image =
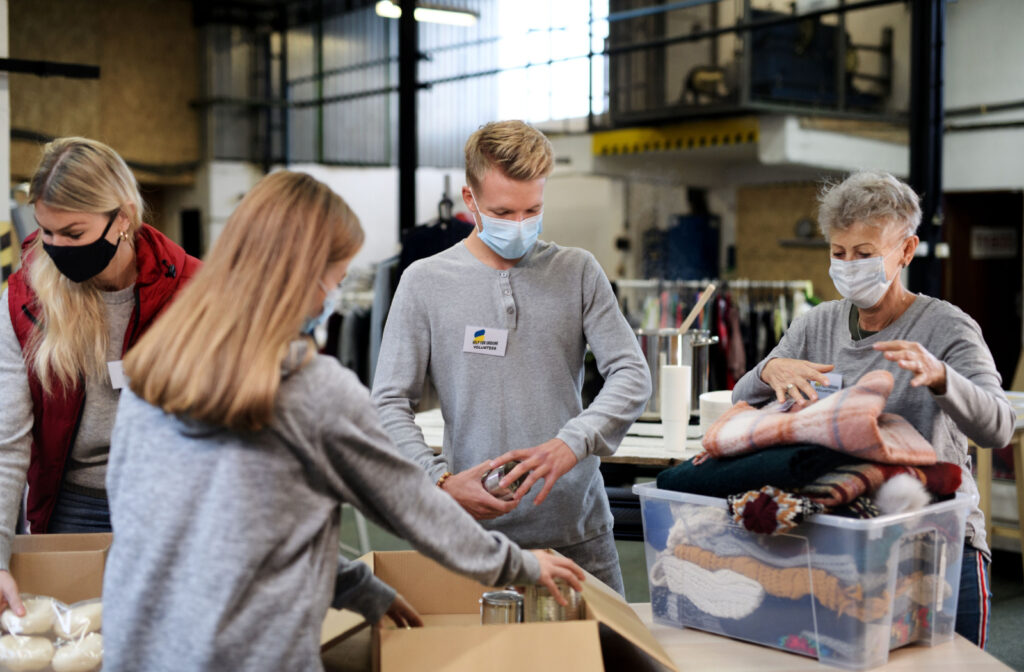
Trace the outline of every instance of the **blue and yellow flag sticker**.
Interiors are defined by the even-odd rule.
[[[480,343],[484,342],[486,330],[482,329],[475,332],[473,340],[474,343]]]

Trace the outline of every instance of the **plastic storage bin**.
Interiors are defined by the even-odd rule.
[[[974,499],[962,494],[918,511],[861,520],[818,514],[785,535],[768,536],[752,533],[731,520],[724,499],[661,490],[652,483],[633,486],[641,504],[654,621],[679,627],[690,627],[817,658],[824,664],[861,670],[884,664],[891,649],[917,642],[930,646],[951,640],[954,635],[966,517]]]

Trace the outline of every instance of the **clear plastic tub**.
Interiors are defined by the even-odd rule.
[[[917,511],[861,520],[818,514],[784,535],[769,536],[752,533],[730,520],[724,499],[661,490],[652,483],[633,486],[640,498],[654,621],[678,627],[690,627],[813,657],[828,665],[861,670],[885,664],[890,650],[915,642],[931,646],[953,639],[967,513],[975,502],[963,494]]]

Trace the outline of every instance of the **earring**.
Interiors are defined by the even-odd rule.
[[[119,238],[123,241],[127,241],[129,239],[129,235],[127,230],[123,230],[118,234]]]

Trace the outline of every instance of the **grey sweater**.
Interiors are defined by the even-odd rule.
[[[86,381],[85,404],[79,428],[66,469],[65,482],[93,491],[87,494],[101,495],[104,488],[110,438],[121,390],[114,390],[108,377],[97,379],[89,376]],[[135,289],[133,285],[121,290],[101,293],[105,304],[108,330],[107,362],[121,360],[125,334],[135,305],[134,294]]]
[[[387,430],[402,452],[424,467],[434,482],[447,470],[457,473],[510,450],[535,446],[557,437],[565,442],[578,457],[579,463],[559,480],[541,507],[532,505],[538,486],[510,513],[482,524],[503,531],[522,545],[562,547],[590,539],[611,529],[612,521],[600,473],[599,456],[612,454],[651,396],[650,376],[635,336],[621,312],[606,276],[590,252],[541,241],[512,269],[499,272],[476,259],[463,243],[412,265],[404,272],[387,319],[372,395]],[[434,455],[413,419],[427,374],[436,386],[445,423],[442,455]],[[504,357],[463,351],[468,329],[507,330],[507,345]],[[605,385],[586,411],[581,402],[584,356],[588,342]]]
[[[895,386],[884,411],[904,416],[933,445],[940,460],[960,464],[963,472],[960,491],[970,495],[977,494],[977,487],[971,475],[971,462],[967,452],[967,437],[986,449],[1008,445],[1013,435],[1015,414],[1001,387],[1001,380],[977,323],[960,309],[946,302],[919,294],[909,308],[896,321],[876,334],[854,342],[849,326],[851,304],[846,300],[826,302],[794,321],[777,347],[756,367],[741,378],[733,391],[733,399],[758,404],[775,398],[771,388],[760,379],[765,362],[775,358],[794,358],[835,365],[835,372],[843,375],[843,386],[850,386],[870,370],[885,369],[895,376]],[[916,341],[946,365],[947,392],[939,397],[923,387],[915,388],[909,384],[913,376],[872,348],[873,344],[892,340]],[[967,540],[976,548],[988,553],[983,514],[976,507],[968,516]]]
[[[347,562],[338,555],[339,502],[350,502],[371,519],[394,530],[428,556],[487,585],[534,582],[540,573],[536,558],[497,533],[487,533],[447,495],[434,486],[419,467],[401,457],[388,441],[365,388],[333,359],[320,356],[282,381],[272,425],[262,432],[239,434],[170,416],[125,390],[118,410],[107,480],[114,534],[104,582],[105,671],[320,670],[319,641],[321,623],[329,605],[354,609],[372,622],[380,618],[392,601],[395,592],[375,578],[363,562]],[[292,361],[299,361],[304,346],[295,344]]]

